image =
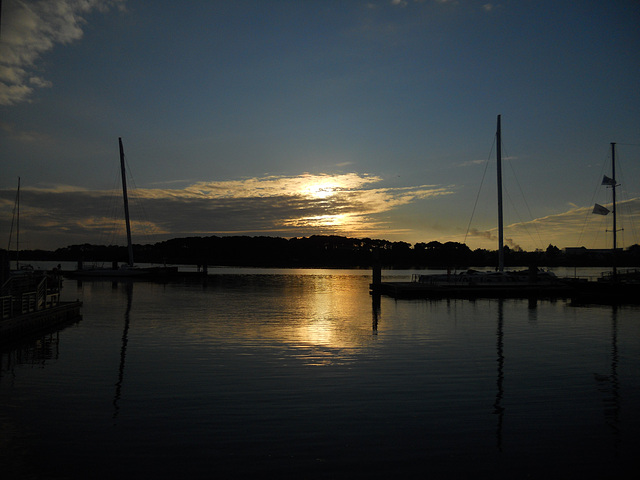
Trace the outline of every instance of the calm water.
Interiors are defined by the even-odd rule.
[[[575,307],[566,301],[529,303],[525,300],[396,301],[383,296],[378,302],[368,294],[369,273],[361,271],[312,270],[297,271],[223,269],[207,280],[158,284],[65,281],[64,297],[84,300],[82,321],[31,343],[2,351],[0,380],[0,470],[13,478],[239,478],[267,475],[282,478],[600,478],[635,467],[640,438],[640,312],[639,308]]]

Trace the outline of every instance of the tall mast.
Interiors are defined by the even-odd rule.
[[[613,216],[613,248],[612,252],[613,262],[612,268],[614,276],[616,273],[616,263],[617,233],[617,225],[616,202],[616,187],[615,164],[615,142],[611,142],[612,164],[612,196],[613,206],[612,210]]]
[[[499,114],[497,117],[496,149],[497,153],[497,182],[498,204],[498,237],[499,241],[498,250],[498,271],[502,272],[504,269],[504,259],[503,236],[503,211],[502,188],[502,172],[501,149],[501,117]]]
[[[18,183],[14,205],[12,220],[9,235],[9,239],[7,247],[7,252],[11,251],[11,241],[13,233],[14,225],[14,221],[16,224],[16,270],[19,270],[19,210],[20,188],[20,177],[18,177]]]
[[[16,211],[17,209],[16,224],[16,269],[19,270],[19,254],[20,250],[19,249],[20,219],[20,177],[18,177],[18,184],[16,198]]]
[[[130,222],[128,201],[126,181],[126,173],[124,157],[124,153],[123,146],[121,138],[119,138],[120,161],[121,167],[122,186],[123,192],[124,206],[126,226],[127,236],[128,256],[129,260],[128,265],[133,267],[133,252],[131,236],[131,231]]]
[[[20,270],[20,211],[20,177],[18,177],[18,193],[16,193],[16,207],[18,211],[18,215],[16,218],[16,270]]]

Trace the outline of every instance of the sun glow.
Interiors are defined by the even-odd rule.
[[[298,218],[286,223],[288,226],[299,227],[335,227],[349,224],[353,219],[353,215],[342,214],[328,215],[322,215],[310,217],[306,217]]]
[[[315,178],[307,184],[302,186],[301,192],[305,197],[309,197],[315,199],[325,199],[333,195],[338,191],[341,190],[341,186],[334,180],[334,177],[322,178],[319,179]]]

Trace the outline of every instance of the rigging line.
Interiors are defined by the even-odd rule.
[[[483,184],[485,179],[492,154],[496,144],[496,136],[495,134],[491,149],[487,158],[485,162],[485,167],[480,184],[472,212],[465,235],[463,243],[466,245],[466,241],[468,236],[478,203]]]
[[[112,181],[111,194],[109,198],[108,213],[108,219],[111,219],[111,224],[106,232],[103,232],[107,239],[109,244],[113,243],[117,244],[117,240],[120,236],[121,230],[121,220],[124,218],[121,210],[122,206],[122,197],[118,190],[118,173],[114,172],[112,176]]]
[[[598,228],[596,228],[596,232],[594,238],[592,242],[588,248],[597,248],[600,237],[603,236],[606,231],[607,224],[607,220],[605,216],[602,216],[598,223]],[[604,240],[606,248],[606,234]]]
[[[534,219],[527,201],[524,192],[517,176],[515,170],[511,161],[508,161],[509,167],[515,180],[524,203],[530,218],[533,222]],[[515,206],[515,202],[513,202],[509,196],[513,207],[516,213],[516,215],[520,220],[522,224],[525,231],[535,246],[536,241]],[[538,237],[538,246],[543,247],[542,239],[538,228],[536,223],[533,223],[534,228],[536,233]],[[509,158],[508,152],[507,152],[505,147],[503,145],[503,150],[506,153],[505,158]]]
[[[116,194],[117,190],[118,175],[115,171],[115,162],[108,162],[109,167],[108,174],[105,178],[110,178],[112,181],[109,188],[104,191],[104,197],[106,201],[103,209],[101,213],[104,216],[100,219],[98,240],[100,243],[113,244],[116,237],[116,233],[119,217],[119,211],[117,207],[117,201],[122,198]]]
[[[107,201],[104,209],[102,213],[103,217],[100,219],[98,240],[98,244],[117,245],[120,238],[122,213],[120,209],[122,205],[121,200],[122,198],[118,191],[117,185],[119,181],[119,175],[112,167],[110,176],[112,180],[110,189],[106,190],[105,198]],[[97,260],[94,258],[94,262]]]
[[[11,241],[14,227],[14,223],[16,219],[16,208],[18,208],[18,217],[19,215],[19,206],[20,184],[20,177],[18,177],[18,187],[14,204],[11,226],[10,230],[9,239],[7,250],[9,252],[11,249]]]
[[[622,188],[620,190],[622,197],[618,203],[618,207],[620,207],[621,213],[618,218],[621,220],[620,225],[623,237],[622,242],[623,246],[625,243],[624,233],[625,229],[623,226],[627,226],[630,230],[632,241],[637,241],[638,237],[638,234],[635,223],[633,221],[633,214],[631,208],[632,199],[629,197],[628,192],[625,187],[626,182],[625,173],[622,167],[624,162],[620,161],[621,157],[618,150],[616,153],[616,176],[620,179],[619,184]],[[623,225],[621,221],[626,221],[628,225]]]
[[[520,222],[524,228],[532,242],[535,244],[536,242],[535,240],[527,228],[524,221],[519,213],[519,212],[507,188],[503,186],[503,191],[505,191],[510,203],[514,211],[516,216],[520,221]],[[511,241],[511,243],[515,243],[513,242]]]
[[[141,232],[143,236],[147,236],[147,231],[141,231],[146,229],[146,213],[144,210],[144,206],[139,194],[139,189],[133,175],[133,171],[128,161],[127,155],[125,153],[124,159],[129,182],[131,188],[128,191],[130,202],[130,207],[133,207],[137,213],[141,212],[141,215],[137,215],[138,219],[133,221]]]
[[[578,240],[577,245],[580,245],[582,242],[591,213],[591,207],[595,202],[596,196],[600,186],[601,186],[601,183],[597,183],[593,190],[591,201],[585,212],[584,222]],[[610,158],[609,149],[608,152],[605,156],[605,160],[602,164],[599,178],[603,178],[605,172],[605,168],[607,163]]]
[[[140,213],[138,222],[138,226],[141,230],[143,236],[150,236],[155,233],[151,228],[152,223],[148,214],[145,208],[142,196],[138,193],[141,189],[137,185],[131,168],[128,161],[126,153],[124,156],[126,169],[128,173],[128,175],[132,188],[129,194],[135,209]]]

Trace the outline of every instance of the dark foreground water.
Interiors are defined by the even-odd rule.
[[[84,300],[82,320],[55,333],[2,351],[0,379],[0,475],[4,478],[329,478],[636,478],[640,440],[640,309],[569,305],[568,301],[530,303],[525,300],[396,301],[383,296],[378,302],[368,294],[369,273],[354,271],[227,271],[204,282],[149,283],[65,282],[65,298]]]

